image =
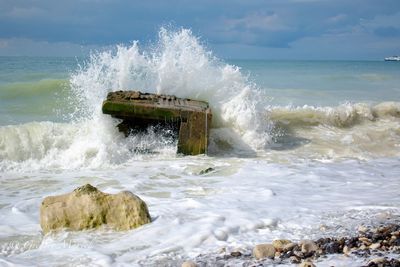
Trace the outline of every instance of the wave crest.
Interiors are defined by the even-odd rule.
[[[105,98],[108,92],[119,90],[139,90],[144,92],[175,95],[184,98],[190,98],[207,101],[210,105],[213,113],[212,128],[227,127],[238,133],[247,144],[254,149],[263,148],[269,141],[268,129],[270,125],[268,120],[263,116],[266,96],[240,72],[240,68],[232,65],[226,64],[214,57],[188,29],[173,31],[161,28],[158,42],[150,49],[141,49],[137,41],[128,46],[117,46],[115,51],[109,51],[93,54],[87,64],[70,77],[72,89],[77,97],[79,108],[76,112],[86,118],[93,118],[101,116],[101,103]]]
[[[268,112],[268,116],[273,122],[289,126],[308,126],[327,125],[337,127],[349,127],[369,121],[374,121],[381,118],[390,117],[400,117],[400,102],[383,102],[373,106],[363,103],[352,104],[348,103],[335,107],[320,107],[306,106],[291,108],[293,107],[271,107]]]

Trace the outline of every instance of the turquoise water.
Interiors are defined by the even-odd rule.
[[[120,51],[99,53],[87,58],[43,57],[0,57],[0,125],[22,125],[33,122],[67,123],[63,127],[82,120],[108,117],[101,114],[100,106],[109,91],[128,89],[171,94],[208,101],[213,109],[214,146],[228,141],[233,150],[244,150],[252,154],[251,150],[280,149],[301,146],[313,140],[312,145],[329,133],[319,126],[333,126],[337,138],[345,138],[351,128],[343,132],[343,128],[357,126],[356,134],[364,135],[374,133],[378,123],[389,122],[379,127],[389,129],[377,134],[386,140],[385,153],[378,154],[396,155],[397,125],[400,114],[400,64],[396,62],[374,61],[301,61],[217,60],[203,56],[204,51],[187,44],[192,53],[178,59],[168,51],[162,58],[156,51],[153,57],[138,53],[135,46]],[[378,143],[370,149],[365,150],[364,142],[356,142],[357,152],[353,151],[348,155],[363,155],[377,152]],[[324,155],[330,145],[324,141],[318,152]],[[222,128],[231,128],[235,134],[224,132]],[[341,152],[340,147],[334,150],[336,154]],[[30,131],[35,127],[29,126]]]
[[[78,66],[83,59],[59,57],[46,58],[48,57],[0,57],[0,125],[15,124],[33,121],[59,121],[63,119],[63,114],[70,112],[72,108],[66,100],[70,95],[69,80],[71,73],[77,70]]]
[[[258,86],[267,90],[269,96],[273,97],[273,104],[287,105],[288,104],[299,105],[332,106],[348,101],[353,102],[367,102],[374,103],[386,101],[400,101],[400,64],[397,62],[373,61],[251,61],[241,60],[239,61],[229,61],[236,65],[241,67],[243,72],[248,74],[251,80],[255,82]]]
[[[348,102],[377,103],[387,101],[400,101],[400,64],[396,62],[372,61],[284,61],[226,60],[227,63],[240,67],[243,74],[248,76],[249,81],[265,91],[271,105],[290,105],[297,106],[301,105],[324,106],[334,106]],[[0,125],[14,124],[32,121],[62,121],[67,118],[66,114],[72,112],[71,101],[74,96],[70,91],[69,77],[85,63],[85,58],[61,57],[0,57]]]

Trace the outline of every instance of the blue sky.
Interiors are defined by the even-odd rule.
[[[386,56],[400,54],[400,0],[224,0],[219,1],[205,0],[132,1],[124,0],[74,0],[66,1],[44,0],[0,0],[0,55],[38,55],[43,56],[64,55],[69,56],[82,55],[93,49],[99,49],[117,44],[128,43],[138,39],[141,44],[148,44],[155,40],[161,26],[170,25],[177,28],[190,28],[202,41],[205,45],[217,55],[224,58],[277,59],[381,59]]]

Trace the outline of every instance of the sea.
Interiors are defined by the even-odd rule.
[[[222,256],[236,250],[248,256],[254,245],[280,239],[298,240],[355,235],[359,225],[371,226],[398,221],[400,217],[400,62],[375,61],[239,60],[218,58],[203,40],[187,29],[175,30],[160,29],[158,40],[146,45],[136,42],[96,51],[85,57],[0,57],[0,266],[179,266],[185,260],[200,261],[205,266],[251,266],[250,257],[226,259]],[[176,153],[177,139],[154,129],[126,137],[116,129],[119,120],[101,113],[101,106],[108,93],[117,90],[137,90],[208,101],[213,117],[207,155],[185,156]],[[125,190],[133,192],[147,203],[153,222],[136,229],[118,232],[108,228],[75,232],[66,229],[44,235],[39,223],[40,204],[46,196],[64,194],[88,183],[107,193],[115,193]],[[317,266],[361,266],[368,261],[364,258],[336,254],[321,258],[316,262]],[[268,266],[276,263],[268,260],[261,264]]]

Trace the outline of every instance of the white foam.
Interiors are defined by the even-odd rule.
[[[43,173],[39,171],[29,174],[30,189],[21,189],[21,181],[17,179],[4,179],[6,187],[0,188],[3,201],[10,205],[0,209],[2,235],[0,241],[0,247],[11,262],[28,264],[46,261],[51,265],[61,261],[66,263],[65,255],[69,255],[68,264],[109,265],[177,265],[182,259],[208,253],[215,253],[222,248],[240,248],[248,252],[255,243],[269,242],[277,238],[286,238],[296,241],[300,239],[351,233],[362,223],[368,224],[384,211],[386,216],[395,216],[400,212],[396,205],[400,200],[398,193],[398,160],[394,159],[359,163],[355,161],[332,163],[274,164],[262,159],[198,158],[187,157],[172,160],[143,161],[127,164],[111,171],[80,170],[51,173],[51,186],[46,186],[50,178],[43,177]],[[37,211],[34,207],[38,207],[43,196],[67,192],[87,181],[107,192],[129,190],[139,195],[148,205],[153,222],[137,229],[125,232],[114,232],[105,228],[94,231],[72,232],[64,231],[41,238]],[[191,170],[212,166],[216,170],[206,176],[200,176]],[[20,196],[11,193],[18,190],[24,190]],[[4,173],[5,177],[12,177],[13,173]],[[324,230],[319,229],[324,224]]]
[[[238,67],[224,63],[213,56],[187,28],[177,31],[169,31],[163,28],[159,32],[159,40],[152,49],[141,50],[138,42],[134,42],[131,46],[117,46],[116,52],[109,51],[93,54],[90,60],[84,68],[73,75],[71,79],[71,86],[80,100],[81,107],[80,112],[93,117],[100,116],[100,104],[110,91],[135,89],[146,92],[170,94],[185,98],[191,98],[208,101],[213,113],[213,127],[229,127],[240,135],[252,148],[262,148],[269,140],[266,131],[269,125],[263,110],[266,98],[260,90],[243,75]]]
[[[264,115],[263,94],[240,71],[238,67],[224,63],[214,57],[189,30],[170,31],[162,28],[159,34],[159,41],[151,48],[142,50],[137,41],[128,46],[117,46],[115,50],[93,53],[87,63],[71,75],[70,83],[73,96],[69,101],[75,108],[74,114],[64,114],[73,118],[71,123],[34,122],[21,125],[0,127],[0,169],[21,168],[47,169],[52,168],[68,169],[73,168],[95,168],[124,163],[136,157],[135,150],[153,151],[161,155],[174,155],[174,141],[163,138],[151,132],[145,136],[132,136],[126,140],[116,129],[117,121],[101,113],[101,105],[108,92],[119,90],[139,90],[143,92],[170,94],[185,98],[191,98],[209,101],[213,114],[212,128],[226,128],[235,137],[228,140],[234,150],[246,147],[250,150],[263,149],[270,139],[268,133],[271,124]],[[214,146],[214,151],[219,148]]]

